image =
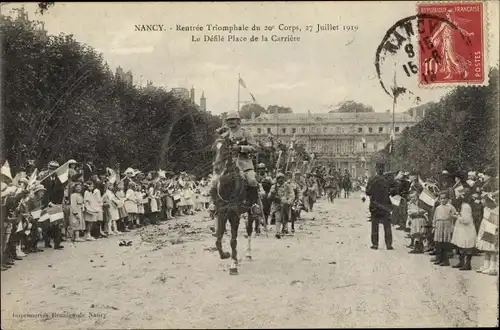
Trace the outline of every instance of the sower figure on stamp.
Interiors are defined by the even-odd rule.
[[[390,216],[392,205],[390,199],[390,183],[384,176],[384,164],[378,163],[376,165],[376,170],[377,174],[368,181],[366,189],[366,193],[370,198],[370,203],[369,208],[371,216],[371,233],[372,249],[378,249],[379,237],[379,223],[383,223],[386,247],[389,250],[393,250],[392,243],[392,236]]]

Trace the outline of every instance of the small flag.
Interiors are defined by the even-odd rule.
[[[393,196],[390,196],[391,203],[396,206],[399,206],[401,201],[401,196],[397,195]]]
[[[36,210],[31,212],[31,214],[33,218],[33,219],[37,220],[35,219],[39,219],[42,213],[42,212],[41,208],[40,210]]]
[[[66,183],[64,182],[68,181],[69,173],[69,162],[67,162],[61,166],[57,169],[55,170],[55,174],[56,174],[61,183]]]
[[[27,188],[30,189],[35,182],[37,177],[38,171],[38,169],[35,169],[31,175],[28,182]]]
[[[21,221],[20,220],[17,226],[16,233],[21,232],[23,229],[23,222]]]
[[[481,227],[478,234],[482,240],[493,245],[498,243],[498,238],[497,234],[498,228],[498,207],[491,209],[485,206],[484,211],[483,219],[481,223]]]
[[[26,172],[22,171],[18,173],[17,173],[15,177],[12,180],[12,184],[17,187],[20,187],[19,182],[22,179],[26,177]]]
[[[435,203],[436,203],[437,199],[427,188],[424,188],[419,197],[419,199],[427,205],[431,207],[434,207]]]
[[[64,215],[63,210],[61,205],[56,205],[47,210],[47,211],[49,214],[49,218],[51,223],[56,221],[64,219]]]
[[[242,78],[239,78],[239,83],[243,88],[247,88],[246,84],[245,83]]]
[[[425,187],[425,182],[422,180],[420,176],[418,176],[418,180],[420,185],[423,187]]]
[[[47,211],[46,209],[45,209],[41,211],[41,214],[39,220],[38,218],[38,222],[42,222],[46,221],[50,219],[50,215]]]
[[[12,180],[12,176],[10,166],[7,160],[6,160],[4,164],[1,168],[1,174],[7,177],[11,180]]]
[[[106,170],[106,171],[108,175],[108,181],[112,183],[113,184],[117,181],[117,177],[116,172],[112,169],[107,167]]]
[[[166,172],[163,170],[158,170],[158,175],[160,178],[164,178],[165,180],[166,176]]]

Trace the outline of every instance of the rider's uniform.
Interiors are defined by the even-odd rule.
[[[250,132],[239,126],[222,134],[221,139],[229,138],[237,142],[243,142],[236,164],[238,168],[242,171],[249,186],[254,187],[258,187],[258,183],[256,179],[256,175],[252,160],[252,153],[257,152],[257,144],[253,136]],[[215,188],[220,174],[219,170],[223,167],[217,161],[214,164],[214,173],[211,184],[212,188]]]

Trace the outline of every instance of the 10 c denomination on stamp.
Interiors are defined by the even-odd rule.
[[[485,39],[484,8],[484,4],[480,2],[464,2],[462,3],[434,3],[417,5],[418,14],[424,14],[435,16],[443,19],[443,21],[434,21],[430,29],[419,29],[419,61],[420,68],[419,83],[423,85],[463,83],[461,84],[483,84],[486,78],[485,67],[486,56]]]

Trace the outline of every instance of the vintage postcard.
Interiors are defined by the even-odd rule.
[[[499,81],[499,2],[495,0],[447,1],[159,2],[2,2],[0,9],[0,73],[1,321],[1,329],[142,329],[472,327],[498,327]]]

